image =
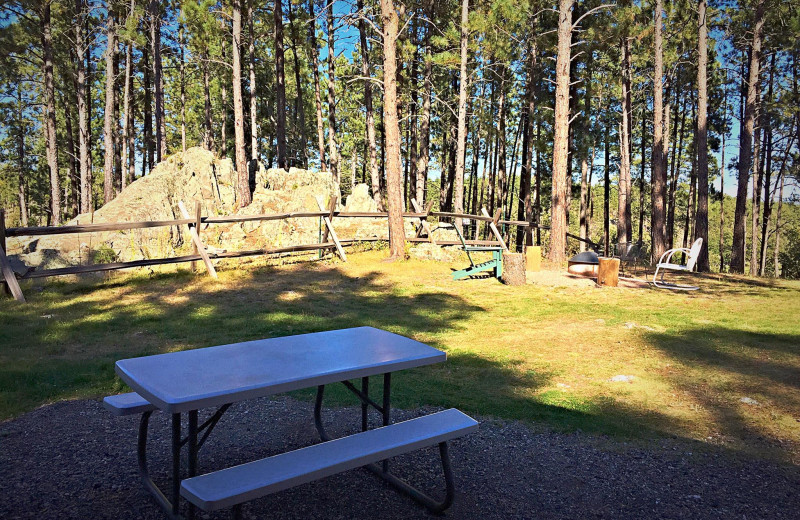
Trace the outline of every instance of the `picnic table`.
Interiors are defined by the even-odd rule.
[[[194,518],[196,506],[208,512],[233,506],[234,517],[241,515],[241,503],[362,465],[433,511],[440,512],[451,505],[454,497],[454,485],[446,442],[476,429],[477,422],[454,408],[395,424],[391,422],[391,376],[393,372],[446,361],[445,353],[417,341],[371,327],[361,327],[239,343],[121,360],[116,363],[116,372],[135,392],[106,397],[103,404],[116,415],[141,414],[137,452],[140,476],[143,484],[170,518],[180,518],[181,497],[187,500],[187,518]],[[199,476],[199,450],[227,409],[236,402],[317,386],[314,419],[322,443]],[[400,454],[438,444],[446,482],[446,495],[444,501],[436,501],[389,472],[387,459]],[[361,400],[361,433],[332,440],[325,430],[321,415],[325,384],[342,383]],[[156,410],[171,414],[172,476],[169,498],[151,479],[147,461],[147,441],[149,418]],[[369,377],[383,375],[382,404],[378,403],[369,396]],[[381,414],[382,427],[368,430],[368,411],[371,406]],[[203,423],[199,425],[199,410],[214,409]],[[187,415],[188,433],[182,437],[182,414]],[[187,468],[181,468],[181,454],[185,445],[187,452]],[[360,378],[360,389],[351,381]]]

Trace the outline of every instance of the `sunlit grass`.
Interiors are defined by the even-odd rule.
[[[21,306],[8,299],[0,300],[0,418],[8,419],[42,404],[68,398],[94,397],[125,390],[113,372],[113,363],[121,358],[270,337],[370,324],[411,337],[448,351],[448,363],[400,373],[395,378],[393,402],[399,407],[456,406],[464,411],[526,421],[549,428],[590,431],[628,438],[674,435],[795,462],[800,448],[800,284],[711,276],[697,280],[703,290],[691,294],[645,289],[602,289],[578,287],[505,286],[490,278],[451,282],[449,265],[432,262],[383,263],[383,251],[349,254],[349,262],[298,263],[279,267],[231,262],[221,268],[219,281],[186,272],[152,274],[142,270],[101,280],[57,282],[23,286],[30,303]],[[332,387],[327,398],[336,403],[353,402],[344,389]],[[629,382],[613,382],[612,377],[633,376]]]

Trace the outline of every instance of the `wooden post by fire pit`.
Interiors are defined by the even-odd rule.
[[[620,262],[619,258],[599,257],[599,263],[597,283],[599,286],[618,287],[618,275]]]
[[[512,285],[523,285],[526,283],[525,256],[523,253],[512,253],[504,251],[502,260],[503,264],[502,280],[505,284]]]

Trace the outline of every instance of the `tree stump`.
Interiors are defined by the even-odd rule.
[[[528,246],[525,248],[526,258],[526,271],[533,272],[539,272],[541,268],[541,246]]]
[[[523,253],[517,253],[503,252],[502,256],[503,270],[501,280],[508,285],[523,285],[526,283],[525,256]]]
[[[599,262],[597,284],[601,286],[616,287],[618,286],[618,278],[620,259],[616,258],[603,257],[599,257]]]

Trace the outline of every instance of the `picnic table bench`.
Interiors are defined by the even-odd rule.
[[[195,518],[195,506],[207,512],[232,507],[235,518],[240,516],[243,503],[260,497],[348,470],[363,466],[435,512],[447,510],[454,498],[454,483],[446,442],[477,429],[478,422],[457,410],[451,409],[406,421],[391,424],[391,372],[446,361],[445,353],[414,340],[370,327],[355,328],[269,339],[121,360],[116,363],[116,372],[135,392],[105,397],[104,406],[117,416],[141,414],[137,450],[140,478],[169,518],[180,518],[180,498],[187,499],[187,518]],[[315,426],[323,442],[311,446],[199,476],[198,453],[211,432],[231,405],[240,401],[315,386],[317,390],[314,411]],[[437,501],[390,473],[387,458],[438,444],[445,479],[445,500]],[[322,409],[325,385],[340,382],[361,400],[361,433],[332,440],[323,426]],[[157,411],[171,414],[172,474],[170,499],[151,479],[147,461],[147,438],[150,415]],[[383,374],[383,402],[379,404],[369,397],[369,377]],[[382,427],[368,430],[368,411],[370,406],[381,413]],[[199,409],[218,407],[203,423],[199,424]],[[186,479],[181,464],[181,455],[184,445],[188,450]],[[188,414],[188,433],[182,437],[182,416]],[[361,379],[361,389],[350,383],[351,379]]]

